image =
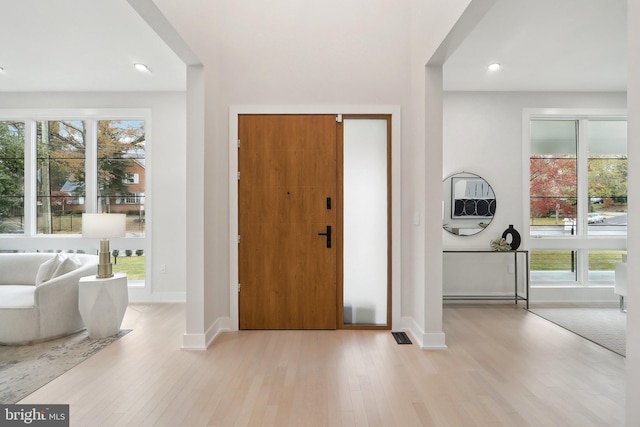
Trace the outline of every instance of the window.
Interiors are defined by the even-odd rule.
[[[143,281],[145,273],[145,205],[146,143],[145,122],[149,112],[142,110],[123,110],[114,118],[114,110],[95,110],[88,114],[85,110],[0,110],[0,237],[3,241],[3,249],[30,252],[38,250],[71,252],[95,250],[93,242],[60,236],[81,234],[83,212],[110,212],[125,213],[127,217],[126,240],[112,241],[112,261],[118,260],[114,270],[129,273],[129,282]]]
[[[564,282],[569,283],[577,281],[576,268],[577,255],[576,251],[566,250],[536,250],[530,252],[530,260],[531,280],[536,282],[551,283]]]
[[[530,150],[530,232],[533,237],[542,237],[585,234],[592,235],[626,235],[627,184],[626,120],[584,120],[532,120],[530,127],[531,133]],[[584,149],[581,145],[581,140],[585,140]],[[584,182],[584,190],[578,183]]]
[[[0,234],[20,233],[30,235],[81,234],[81,213],[86,212],[119,212],[128,214],[127,229],[129,235],[144,236],[145,164],[145,133],[143,120],[98,120],[86,119],[50,120],[0,121]],[[36,188],[31,200],[25,200],[25,183]],[[25,159],[30,162],[35,158],[35,168],[31,171],[25,169]],[[87,194],[95,194],[97,203],[87,203]],[[34,136],[36,152],[32,152],[32,144],[27,134]],[[35,218],[33,232],[26,225]],[[94,153],[96,160],[91,160],[89,153]],[[28,126],[33,131],[24,132]],[[24,209],[31,204],[34,209]]]
[[[627,172],[628,168],[627,149],[627,121],[588,121],[588,163],[587,167],[588,179],[588,213],[587,222],[589,235],[626,235],[627,217]]]
[[[124,184],[138,184],[139,182],[139,174],[135,173],[127,173],[123,181]]]
[[[37,234],[58,234],[81,233],[81,223],[79,219],[85,207],[80,203],[85,197],[85,168],[86,126],[84,121],[40,121],[36,123],[37,129]]]
[[[533,236],[539,236],[562,235],[575,232],[575,224],[577,201],[577,123],[573,121],[548,121],[537,120],[531,122],[530,189],[530,231]]]
[[[98,181],[97,203],[99,212],[127,213],[127,232],[136,235],[144,235],[144,196],[145,150],[145,139],[144,122],[139,120],[102,120],[98,122],[97,147]]]
[[[24,122],[0,121],[0,233],[13,234],[22,234],[24,227],[23,201],[24,195],[24,130],[25,126]]]
[[[37,250],[70,252],[95,251],[94,242],[66,237],[82,233],[82,212],[117,212],[127,214],[127,239],[112,243],[114,261],[119,252],[114,270],[128,272],[130,282],[144,281],[145,269],[145,198],[146,143],[145,122],[149,112],[142,110],[120,110],[121,118],[113,118],[114,110],[96,110],[89,113],[83,110],[1,110],[0,115],[0,238],[5,239],[4,250],[32,252]],[[26,238],[11,239],[18,234]]]
[[[622,250],[588,250],[588,274],[590,282],[612,282],[615,280],[615,276],[614,272],[616,263],[621,263],[626,256],[626,251]]]
[[[550,284],[564,283],[585,284],[612,283],[614,266],[626,249],[627,215],[627,125],[625,117],[603,116],[569,116],[537,115],[530,118],[529,127],[529,233],[532,238],[531,267],[531,282]]]
[[[142,205],[144,204],[144,201],[142,196],[141,195],[132,193],[116,199],[116,204]]]

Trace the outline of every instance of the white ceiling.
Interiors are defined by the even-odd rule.
[[[454,53],[448,58],[443,67],[444,90],[525,91],[626,91],[627,63],[627,17],[626,0],[498,0]],[[503,66],[498,72],[489,72],[486,67],[495,61]]]
[[[43,91],[184,91],[186,86],[186,69],[182,62],[147,25],[125,0],[3,0],[0,42],[0,92]],[[444,90],[523,91],[626,91],[626,0],[498,0],[469,36],[444,64]],[[152,71],[147,74],[138,72],[132,67],[135,62],[146,63]],[[489,73],[485,67],[492,62],[499,62],[504,66],[499,72]]]
[[[0,30],[0,67],[5,68],[0,74],[0,92],[45,91],[184,91],[186,87],[186,67],[125,0],[23,0],[17,1],[3,0]],[[150,73],[140,73],[132,65],[137,62],[145,63],[150,69]]]

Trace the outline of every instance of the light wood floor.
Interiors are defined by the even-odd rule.
[[[297,426],[581,426],[623,426],[625,375],[624,358],[598,346],[513,305],[445,306],[444,315],[448,351],[423,351],[415,345],[398,345],[388,331],[247,331],[222,334],[206,352],[180,350],[184,321],[184,305],[176,304],[130,305],[123,326],[133,331],[25,399],[21,403],[70,403],[71,426],[202,426],[206,425]]]

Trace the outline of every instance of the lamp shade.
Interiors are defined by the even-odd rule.
[[[82,236],[88,238],[101,238],[124,237],[126,232],[126,214],[96,213],[82,213]]]

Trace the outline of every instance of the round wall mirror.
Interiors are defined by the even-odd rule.
[[[443,228],[452,234],[464,236],[474,235],[485,229],[493,219],[496,209],[496,199],[492,188],[486,180],[476,174],[465,172],[461,172],[452,175],[443,180],[443,199],[442,212]]]

